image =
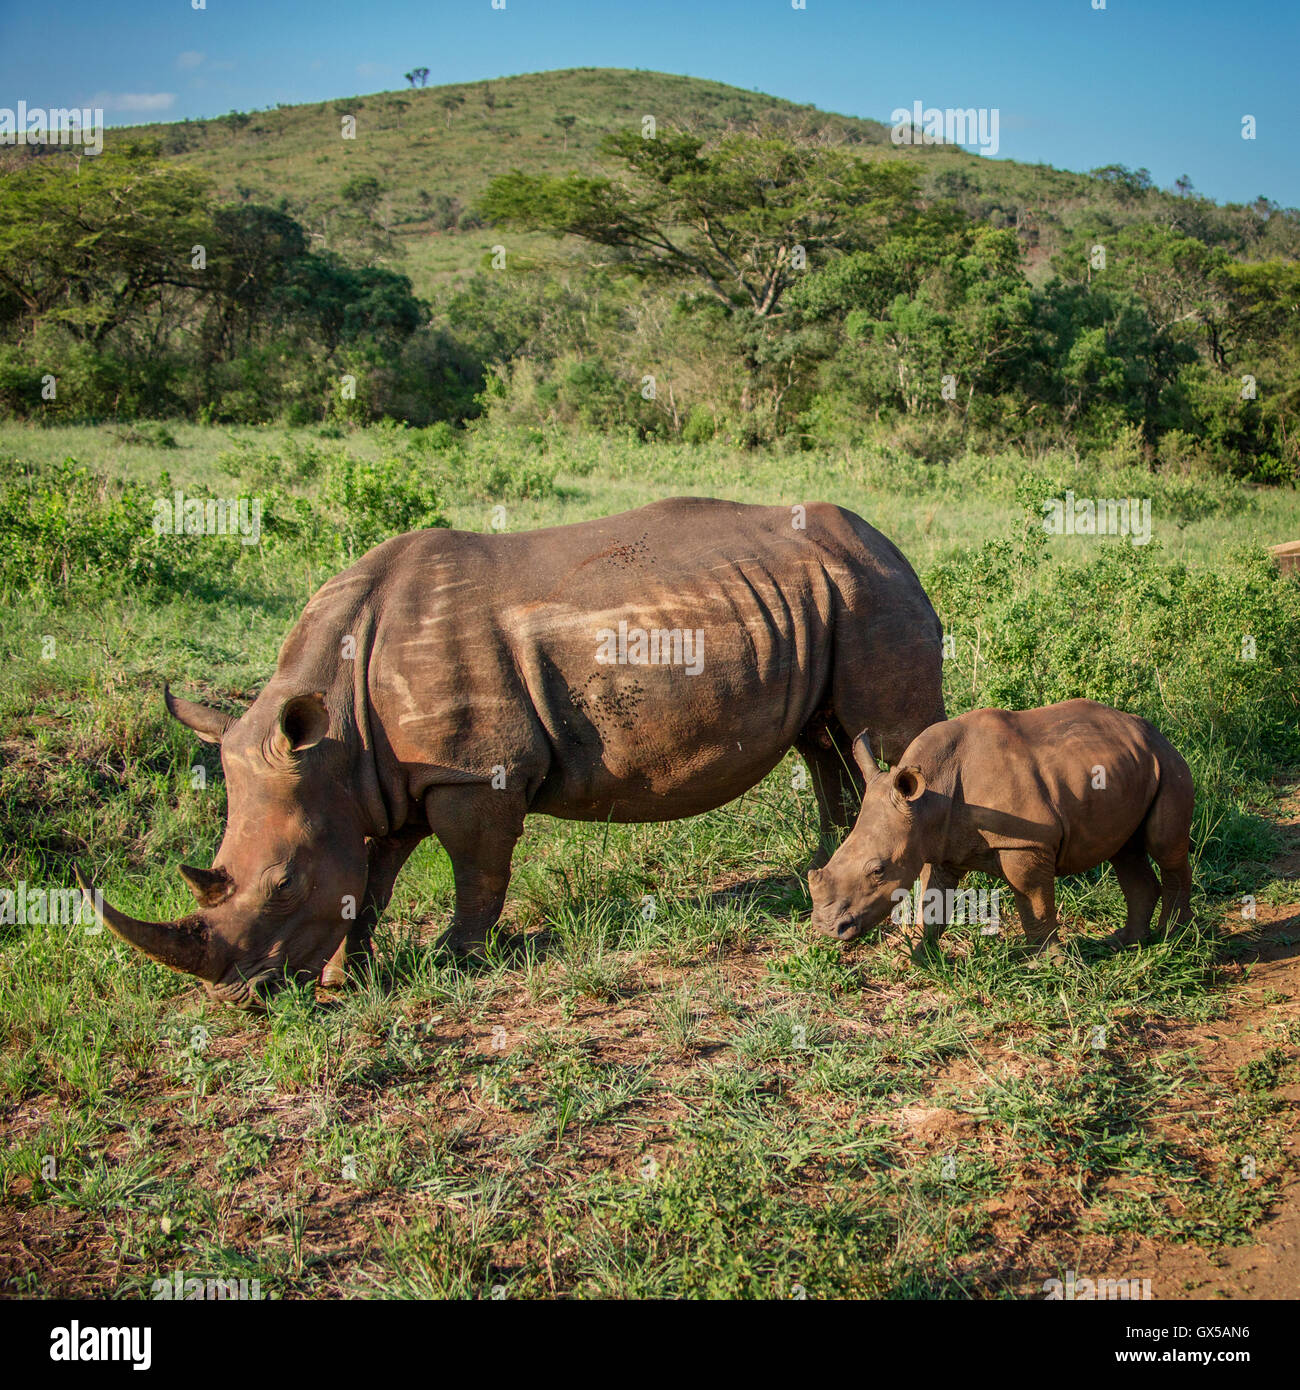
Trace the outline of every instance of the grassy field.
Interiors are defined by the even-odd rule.
[[[1109,869],[1062,884],[1063,960],[1027,955],[1015,924],[993,937],[955,926],[941,960],[915,961],[898,935],[845,950],[811,935],[802,869],[815,843],[815,811],[794,756],[742,800],[701,818],[659,826],[601,827],[534,818],[518,848],[503,932],[485,962],[464,965],[438,945],[452,908],[449,863],[433,841],[415,854],[382,921],[375,974],[342,992],[285,991],[263,1019],[209,1008],[196,986],[142,959],[111,935],[72,926],[0,925],[0,1287],[6,1295],[148,1296],[157,1278],[253,1278],[265,1296],[1037,1297],[1053,1276],[1148,1277],[1164,1299],[1211,1279],[1259,1234],[1295,1172],[1286,1144],[1300,1033],[1293,996],[1256,980],[1263,931],[1272,957],[1292,957],[1300,894],[1282,861],[1294,816],[1300,585],[1278,577],[1260,547],[1300,536],[1297,493],[1142,472],[1121,456],[1083,469],[1066,457],[965,459],[929,468],[902,454],[738,454],[721,447],[649,447],[598,438],[464,438],[389,428],[350,432],[156,427],[0,428],[4,680],[0,692],[0,885],[68,886],[78,858],[124,911],[170,918],[189,903],[176,863],[209,863],[225,819],[218,758],[162,713],[160,681],[233,710],[254,697],[308,594],[409,506],[474,530],[571,522],[685,492],[787,504],[821,498],[854,507],[911,557],[955,640],[947,668],[949,710],[1089,694],[1155,717],[1197,774],[1195,926],[1142,951],[1114,957],[1096,943],[1124,917]],[[260,546],[145,535],[138,506],[179,486],[192,495],[263,495],[270,521]],[[1025,520],[1067,486],[1083,497],[1150,497],[1153,541],[1044,536]],[[1224,1060],[1205,1039],[1242,1033],[1248,1004],[1251,1037]],[[370,529],[338,498],[371,497]]]

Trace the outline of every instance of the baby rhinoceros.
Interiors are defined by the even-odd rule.
[[[981,709],[930,726],[915,738],[889,773],[879,771],[862,739],[854,744],[854,756],[867,781],[855,827],[823,870],[809,873],[814,925],[838,940],[848,940],[885,920],[924,868],[926,944],[935,945],[949,917],[946,910],[931,912],[930,903],[951,904],[951,894],[967,871],[982,871],[1008,883],[1030,942],[1047,945],[1057,934],[1054,879],[1111,861],[1127,902],[1126,926],[1107,939],[1113,946],[1144,942],[1157,898],[1161,903],[1160,929],[1190,917],[1189,835],[1194,797],[1193,779],[1183,758],[1149,722],[1089,700],[1078,699],[1024,711]],[[1152,870],[1148,856],[1161,868],[1160,881]]]

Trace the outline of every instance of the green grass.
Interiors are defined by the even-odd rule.
[[[1071,679],[1149,699],[1197,771],[1197,927],[1118,957],[1092,944],[1122,920],[1123,904],[1108,869],[1060,885],[1069,948],[1057,963],[1024,952],[1014,922],[998,937],[952,928],[942,957],[916,961],[896,937],[843,950],[810,935],[802,866],[815,845],[815,816],[792,757],[740,801],[692,821],[608,828],[533,818],[518,849],[503,937],[486,960],[466,965],[436,945],[453,900],[447,857],[429,842],[405,869],[379,933],[375,972],[331,1000],[287,989],[262,1020],[208,1008],[198,991],[107,935],[70,927],[0,926],[0,1278],[5,1293],[142,1295],[167,1276],[256,1278],[277,1297],[991,1297],[1033,1293],[1083,1239],[1135,1232],[1216,1249],[1251,1238],[1287,1170],[1280,1101],[1300,1039],[1284,1031],[1236,1075],[1209,1077],[1188,1050],[1153,1043],[1151,1029],[1210,1024],[1229,1010],[1235,968],[1220,923],[1244,891],[1284,905],[1287,883],[1267,867],[1278,837],[1267,814],[1284,761],[1300,605],[1262,562],[1229,551],[1297,533],[1297,494],[1148,479],[1161,548],[1135,561],[1078,538],[1033,545],[1022,538],[1025,492],[1076,477],[1115,496],[1131,474],[1071,474],[1069,461],[959,460],[946,473],[883,455],[737,455],[720,447],[652,449],[595,438],[550,440],[534,495],[494,499],[472,457],[450,458],[403,431],[208,430],[173,425],[176,447],[103,429],[0,428],[0,454],[26,459],[43,479],[66,457],[153,495],[161,471],[195,494],[272,486],[319,506],[330,451],[420,472],[452,524],[485,529],[499,500],[513,529],[580,519],[682,491],[784,503],[821,496],[856,508],[899,542],[921,570],[951,629],[983,632],[980,663],[963,647],[948,665],[949,704]],[[8,556],[0,711],[0,882],[65,883],[74,857],[97,869],[110,899],[146,917],[176,914],[186,898],[174,865],[210,859],[225,816],[218,762],[161,712],[160,680],[239,708],[261,687],[306,596],[341,563],[316,541],[283,534],[245,552],[194,561],[196,581],[127,585],[110,571],[35,583]],[[1222,651],[1248,619],[1258,630],[1262,664],[1241,672]]]
[[[491,528],[494,506],[505,506],[507,530],[530,529],[606,515],[673,494],[722,495],[745,501],[783,505],[802,500],[831,500],[856,510],[893,539],[919,569],[997,536],[1024,513],[1015,493],[1027,466],[1019,455],[1007,453],[928,468],[902,456],[868,449],[751,454],[720,444],[646,446],[603,437],[557,435],[547,441],[547,466],[533,496],[512,495],[508,481],[462,473],[442,500],[452,525],[482,532]],[[423,433],[392,425],[353,431],[340,440],[319,429],[237,426],[212,428],[175,421],[166,426],[177,447],[130,442],[119,427],[40,425],[0,422],[0,452],[46,467],[72,457],[95,472],[155,489],[164,471],[175,485],[202,497],[238,487],[244,493],[277,485],[292,493],[310,493],[315,472],[301,473],[301,459],[342,453],[371,463],[411,448],[432,478],[443,465],[437,453],[417,444]],[[1213,480],[1160,479],[1130,466],[1121,472],[1075,464],[1063,453],[1039,463],[1042,501],[1072,487],[1078,496],[1151,496],[1153,542],[1168,558],[1209,565],[1217,563],[1227,547],[1247,542],[1273,544],[1300,537],[1300,490],[1244,487]],[[1051,536],[1053,555],[1083,557],[1095,552],[1097,541],[1081,536]],[[484,433],[483,454],[510,443]]]

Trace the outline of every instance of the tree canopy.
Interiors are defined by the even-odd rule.
[[[617,252],[614,264],[647,278],[695,284],[726,306],[743,306],[762,319],[781,314],[784,296],[806,268],[832,252],[861,247],[883,228],[914,215],[917,202],[916,174],[898,162],[868,163],[841,149],[802,145],[775,138],[728,137],[709,149],[698,136],[672,132],[647,138],[631,131],[606,138],[603,152],[622,166],[620,177],[530,175],[517,170],[492,182],[480,204],[485,217],[504,225],[577,237]]]

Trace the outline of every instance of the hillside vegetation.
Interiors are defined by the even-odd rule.
[[[378,221],[400,238],[417,293],[428,294],[441,277],[474,269],[491,243],[473,213],[491,179],[518,167],[534,173],[599,172],[601,139],[612,131],[640,127],[644,116],[706,138],[768,130],[802,140],[845,145],[866,156],[917,163],[927,195],[953,199],[971,216],[1021,230],[1039,265],[1078,228],[1100,213],[1111,226],[1158,218],[1249,256],[1294,255],[1300,247],[1300,224],[1264,199],[1250,207],[1221,208],[1209,201],[1158,189],[1116,165],[1096,176],[975,155],[953,147],[893,145],[886,125],[700,79],[661,73],[610,69],[574,69],[434,87],[395,90],[111,132],[109,139],[154,138],[176,162],[211,175],[221,198],[274,204],[283,198],[304,224],[327,238],[347,180],[359,173],[379,180]],[[340,139],[340,118],[347,113],[358,117],[357,142]]]
[[[650,73],[584,70],[343,98],[330,102],[112,132],[99,159],[21,148],[0,162],[0,412],[52,422],[175,416],[232,423],[398,420],[458,428],[487,416],[526,438],[553,426],[697,443],[718,436],[737,447],[878,444],[934,464],[973,448],[1095,453],[1121,446],[1149,467],[1292,481],[1300,454],[1300,216],[1266,200],[1221,208],[1189,187],[1156,190],[1146,172],[1113,164],[1084,175],[982,158],[945,145],[893,145],[886,127],[707,82]]]

